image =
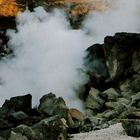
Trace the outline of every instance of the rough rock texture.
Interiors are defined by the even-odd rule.
[[[118,122],[122,122],[123,126],[126,131],[128,135],[139,137],[140,133],[139,132],[140,124],[138,123],[140,119],[140,51],[140,34],[130,33],[118,33],[113,36],[106,37],[103,44],[96,44],[92,46],[87,49],[87,57],[85,57],[85,72],[89,78],[89,82],[85,86],[85,92],[81,93],[80,97],[83,99],[85,106],[86,114],[84,114],[79,111],[75,109],[68,109],[65,102],[61,96],[57,98],[54,94],[50,93],[44,96],[40,99],[40,103],[38,107],[33,109],[31,106],[31,98],[32,98],[30,94],[23,96],[13,97],[9,100],[6,100],[2,107],[0,109],[0,137],[6,139],[15,140],[19,138],[22,140],[45,140],[60,139],[64,140],[68,138],[68,134],[75,133],[83,132],[87,132],[93,130],[97,130],[109,127],[109,126]],[[7,43],[8,39],[5,34],[5,30],[0,30],[0,57],[1,59],[6,56],[11,52],[7,47]]]
[[[6,100],[5,102],[0,109],[0,137],[1,137],[7,140],[60,140],[67,140],[68,138],[68,133],[74,133],[76,124],[77,126],[77,132],[80,132],[79,125],[84,119],[84,114],[78,110],[73,108],[74,109],[68,109],[62,97],[57,98],[54,94],[50,93],[45,95],[40,99],[40,103],[38,108],[34,108],[34,110],[31,106],[31,102],[32,96],[29,94],[22,96],[13,97],[9,100]]]
[[[87,56],[85,59],[85,65],[87,69],[86,72],[90,79],[89,84],[85,85],[86,89],[82,96],[84,99],[86,106],[87,112],[95,117],[99,118],[103,121],[97,123],[96,126],[100,128],[108,127],[110,125],[123,120],[123,125],[128,135],[140,137],[139,129],[140,125],[138,122],[140,121],[139,113],[140,107],[140,88],[139,84],[140,74],[140,34],[132,33],[117,33],[113,36],[109,36],[104,38],[104,44],[100,45],[101,44],[96,44],[92,46],[87,49]],[[91,122],[90,125],[94,131],[95,129],[96,131],[95,124]],[[96,108],[98,108],[98,110],[93,109]],[[92,93],[91,95],[91,91],[93,91]],[[94,87],[94,92],[93,90]]]

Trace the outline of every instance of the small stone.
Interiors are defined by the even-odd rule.
[[[115,89],[112,88],[108,89],[101,94],[106,94],[108,97],[109,102],[111,100],[112,101],[116,101],[119,96],[120,96],[119,93],[116,92]]]
[[[109,126],[109,124],[105,123],[101,125],[101,127],[102,129],[110,127]]]
[[[115,109],[115,107],[119,104],[116,102],[106,102],[105,104],[108,110],[109,109]]]
[[[91,88],[90,93],[89,91],[89,96],[88,96],[86,101],[85,104],[86,108],[89,109],[93,110],[94,111],[98,111],[96,112],[101,111],[102,108],[105,102],[104,100],[99,97],[99,91],[97,89]]]
[[[78,121],[80,121],[84,120],[84,117],[85,115],[77,109],[73,108],[72,108],[68,110],[70,111],[69,112],[72,118]]]

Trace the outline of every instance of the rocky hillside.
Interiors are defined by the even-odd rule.
[[[58,9],[58,7],[65,10],[70,20],[71,24],[74,28],[78,28],[85,15],[91,11],[104,11],[108,9],[111,5],[106,2],[102,2],[102,0],[0,0],[0,21],[5,22],[1,24],[0,25],[0,29],[10,28],[14,28],[16,26],[14,26],[15,24],[13,19],[20,13],[24,11],[28,6],[29,10],[33,11],[33,8],[40,6],[44,7],[47,11],[57,7]]]
[[[140,68],[140,34],[130,33],[118,33],[114,36],[110,36],[106,37],[103,44],[96,44],[92,46],[87,49],[87,56],[85,59],[85,65],[86,69],[85,72],[89,77],[89,82],[85,86],[85,92],[81,93],[80,97],[83,101],[85,105],[85,113],[83,113],[78,110],[73,108],[69,109],[66,104],[62,97],[57,97],[52,93],[46,94],[40,99],[40,103],[38,107],[32,109],[31,102],[32,97],[30,94],[22,96],[14,97],[13,96],[10,100],[6,100],[0,109],[0,139],[3,140],[57,140],[61,139],[62,140],[70,139],[71,134],[82,132],[87,132],[93,130],[97,130],[109,127],[109,126],[118,122],[122,122],[123,126],[126,131],[128,135],[138,137],[140,136]],[[6,41],[6,38],[1,38],[2,41]],[[2,49],[1,53],[4,51]]]
[[[73,16],[80,15],[84,15],[88,13],[89,11],[93,10],[97,10],[101,11],[105,10],[109,7],[108,3],[104,3],[100,0],[0,0],[0,7],[1,5],[0,12],[0,16],[15,16],[20,12],[24,10],[27,3],[28,4],[34,6],[44,5],[46,9],[46,5],[49,9],[49,7],[53,7],[62,6],[66,8],[70,8],[70,12],[72,15]]]

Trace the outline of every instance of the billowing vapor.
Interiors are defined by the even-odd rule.
[[[15,56],[12,60],[5,60],[1,67],[0,77],[3,77],[3,84],[0,88],[0,92],[4,98],[11,96],[29,93],[33,94],[34,106],[42,95],[51,92],[55,93],[58,96],[62,96],[67,102],[70,107],[72,102],[76,107],[79,102],[75,101],[75,96],[74,91],[76,87],[84,81],[79,74],[78,69],[82,67],[82,58],[84,50],[87,45],[87,38],[82,30],[71,30],[69,24],[63,12],[57,10],[52,13],[46,13],[40,6],[34,11],[36,12],[31,13],[27,11],[17,18],[18,23],[17,28],[19,32],[7,31],[10,38],[9,46],[14,50]]]
[[[90,14],[84,22],[84,28],[87,33],[90,34],[95,42],[103,42],[104,37],[108,35],[112,35],[116,33],[117,32],[139,32],[140,30],[140,1],[138,0],[103,0],[106,2],[110,3],[111,6],[112,7],[104,12],[94,12]]]
[[[88,78],[81,74],[79,69],[83,68],[83,58],[85,55],[85,49],[91,45],[98,42],[102,42],[104,37],[107,35],[112,35],[116,32],[139,32],[139,4],[138,0],[119,0],[113,2],[112,8],[104,12],[94,12],[88,15],[83,24],[82,28],[77,30],[71,29],[68,21],[65,15],[61,10],[55,10],[54,12],[50,13],[45,12],[41,7],[36,8],[32,13],[27,10],[22,14],[17,17],[17,31],[10,30],[6,32],[10,38],[9,45],[14,51],[15,57],[11,58],[6,58],[0,62],[0,76],[1,80],[0,91],[1,96],[0,103],[1,105],[4,101],[4,100],[12,96],[21,95],[28,93],[31,93],[33,96],[33,105],[37,104],[40,97],[45,94],[51,92],[55,93],[58,96],[62,96],[66,100],[68,107],[74,107],[81,108],[81,104],[76,95],[75,89],[82,85],[86,82]]]

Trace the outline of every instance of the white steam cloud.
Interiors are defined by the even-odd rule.
[[[140,1],[136,0],[120,0],[116,1],[112,8],[105,12],[94,12],[89,15],[84,22],[82,29],[75,30],[71,29],[69,23],[66,18],[64,12],[56,10],[54,12],[50,13],[45,12],[41,7],[36,8],[32,13],[27,10],[17,18],[17,32],[12,30],[7,32],[8,36],[10,36],[9,46],[14,50],[15,57],[11,59],[7,58],[0,62],[0,76],[2,85],[0,85],[0,104],[4,103],[4,100],[12,96],[21,95],[28,93],[31,93],[33,96],[33,105],[37,104],[40,97],[45,94],[51,92],[55,93],[58,96],[62,96],[66,101],[69,107],[75,107],[79,108],[81,104],[77,97],[74,89],[85,83],[87,79],[79,73],[78,69],[83,67],[83,58],[85,54],[85,49],[91,45],[98,42],[102,42],[104,37],[107,35],[112,35],[116,32],[139,32],[140,27],[139,20],[140,15],[139,6]]]
[[[87,18],[84,23],[84,28],[86,32],[90,34],[91,37],[92,35],[93,40],[97,42],[103,42],[104,37],[108,35],[112,35],[116,33],[117,32],[139,32],[140,30],[140,0],[104,0],[111,3],[112,7],[104,12],[94,12],[90,14]]]

